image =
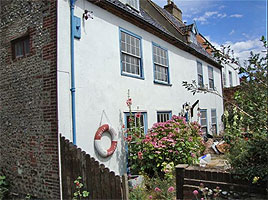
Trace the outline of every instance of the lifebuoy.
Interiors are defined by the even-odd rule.
[[[117,135],[114,129],[108,124],[103,124],[105,125],[100,126],[97,131],[95,135],[94,141],[95,147],[99,154],[103,157],[107,157],[113,154],[117,146]],[[104,150],[101,145],[100,143],[102,135],[105,132],[109,132],[111,136],[112,140],[112,142],[110,148],[108,150]]]

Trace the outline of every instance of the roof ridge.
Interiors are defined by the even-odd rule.
[[[166,17],[164,13],[163,15],[162,9],[164,8],[162,8],[152,1],[150,0],[147,2],[151,3],[152,6],[159,11],[160,14],[169,22],[170,22],[173,27],[180,33],[184,36],[185,36],[185,32],[184,34],[180,29],[180,27],[179,27],[175,24],[167,17]]]

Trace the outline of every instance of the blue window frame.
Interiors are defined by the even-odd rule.
[[[207,121],[207,110],[206,109],[202,109],[201,111],[200,109],[200,115],[201,113],[200,118],[200,122],[201,128],[204,133],[208,134]]]
[[[157,120],[158,124],[160,122],[165,122],[171,119],[172,115],[172,111],[157,111]]]
[[[200,87],[200,88],[204,87],[203,78],[203,74],[202,63],[198,61],[197,62],[197,67],[198,81],[198,87]]]
[[[146,135],[148,129],[147,120],[147,112],[141,112],[141,115],[139,119],[136,116],[136,114],[139,112],[132,112],[134,119],[135,126],[138,126],[138,121],[140,118],[141,127],[143,130]],[[130,117],[130,113],[128,112],[126,112],[124,113],[125,117],[125,126],[126,128],[130,128],[130,124],[129,121]]]
[[[209,66],[208,67],[208,73],[209,85],[209,89],[214,89],[212,90],[216,89],[214,87],[214,79],[213,68]]]
[[[119,28],[120,45],[120,49],[121,69],[121,75],[129,76],[132,77],[137,78],[144,79],[142,59],[142,50],[141,37],[131,32],[121,28]]]
[[[162,47],[155,43],[152,43],[153,58],[154,70],[154,82],[157,83],[161,84],[170,85],[169,66],[168,54],[168,50]]]
[[[216,109],[211,109],[211,130],[212,134],[217,134],[217,120]]]

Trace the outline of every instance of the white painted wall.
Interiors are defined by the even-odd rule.
[[[232,64],[225,64],[222,70],[222,75],[224,76],[225,73],[226,81],[226,85],[225,83],[224,87],[231,87],[230,83],[229,72],[230,71],[232,75],[232,79],[233,85],[232,85],[233,87],[239,85],[240,85],[239,71],[239,66],[235,64],[231,63]]]
[[[94,19],[90,19],[82,22],[81,40],[75,40],[75,68],[76,90],[76,110],[77,132],[77,145],[92,156],[96,158],[107,166],[117,174],[123,174],[125,170],[123,139],[122,127],[123,113],[128,111],[126,104],[128,88],[133,102],[133,108],[147,112],[148,124],[149,129],[157,120],[156,111],[172,110],[172,114],[178,114],[181,110],[183,105],[186,101],[192,104],[199,99],[201,109],[208,109],[208,122],[210,125],[210,113],[212,108],[217,108],[217,118],[218,130],[222,128],[221,117],[223,113],[223,104],[222,99],[212,94],[197,94],[194,96],[182,86],[182,81],[186,81],[190,82],[197,79],[197,60],[203,63],[204,84],[208,84],[208,64],[198,59],[194,56],[175,47],[153,35],[123,20],[100,8],[84,0],[77,0],[75,7],[75,15],[81,18],[85,9],[93,11]],[[70,73],[70,27],[69,2],[66,0],[58,0],[58,106],[59,132],[72,141],[71,126]],[[143,61],[143,65],[145,80],[121,76],[119,39],[119,26],[142,37]],[[119,134],[119,144],[115,153],[110,157],[105,159],[100,157],[94,149],[94,135],[100,124],[109,122]],[[172,86],[158,85],[153,83],[152,41],[168,49],[169,60],[170,78]],[[220,93],[222,93],[221,78],[221,73],[219,69],[214,68],[214,75],[215,85]],[[105,145],[109,146],[109,141],[108,136],[104,136]],[[108,120],[103,114],[103,110],[107,114]],[[196,121],[197,116],[193,117]]]

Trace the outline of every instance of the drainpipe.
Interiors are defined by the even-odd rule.
[[[76,144],[76,120],[75,103],[75,78],[74,61],[74,5],[76,0],[70,0],[70,12],[71,32],[71,39],[70,37],[71,45],[71,90],[70,88],[71,94],[72,114],[72,126],[73,144],[77,145]]]

